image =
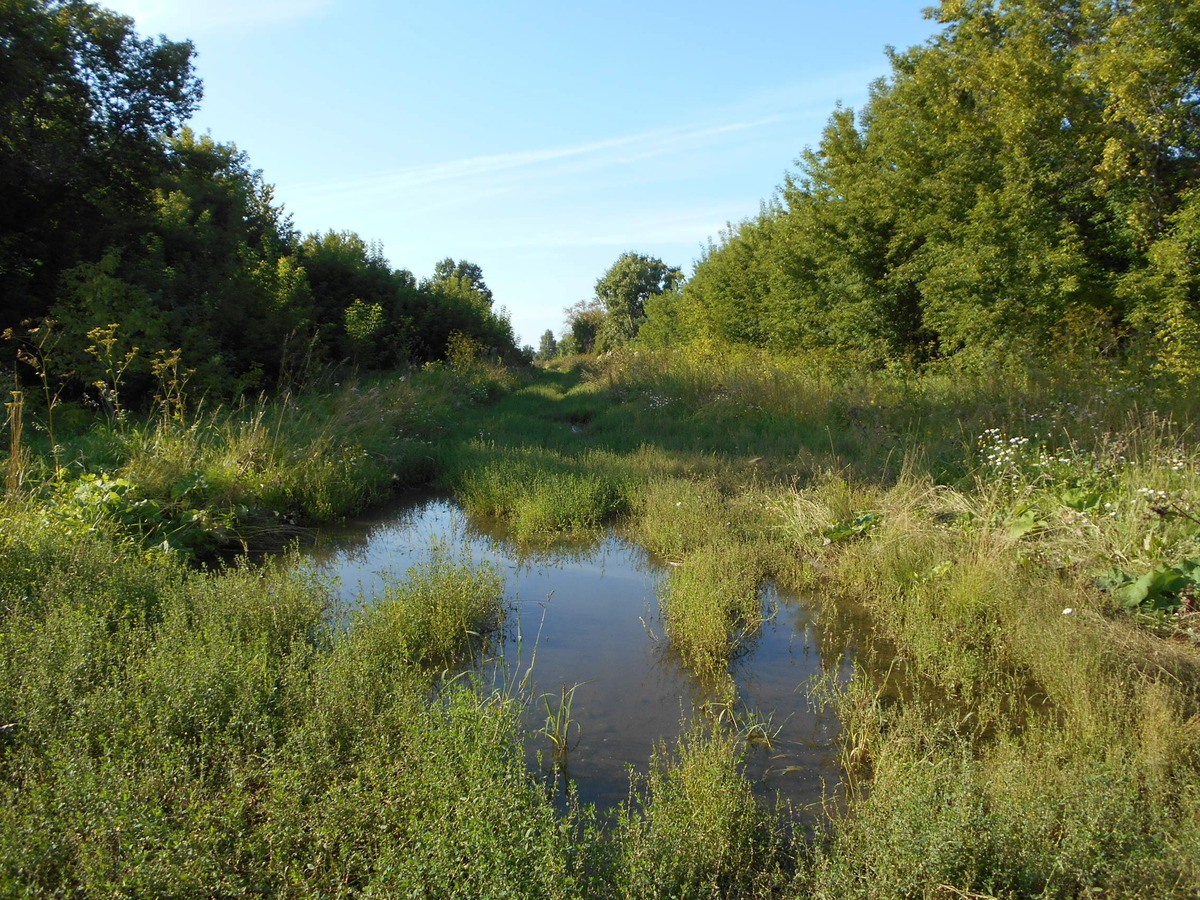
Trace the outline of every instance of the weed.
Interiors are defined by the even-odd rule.
[[[708,731],[696,728],[682,737],[673,752],[662,746],[656,751],[644,787],[632,789],[630,802],[621,813],[617,834],[622,854],[615,878],[616,895],[623,898],[739,896],[748,898],[773,896],[786,880],[782,864],[785,840],[780,821],[756,801],[749,783],[738,771],[737,738],[720,728]]]
[[[573,719],[571,713],[575,693],[582,683],[577,683],[569,687],[562,685],[556,708],[552,703],[553,694],[545,693],[541,698],[547,712],[545,723],[538,733],[548,738],[552,746],[552,757],[556,773],[567,776],[570,751],[577,745],[580,738],[580,730],[578,722]]]
[[[729,658],[758,631],[763,621],[763,612],[759,589],[763,574],[758,557],[750,548],[734,544],[703,547],[691,554],[682,565],[671,570],[660,604],[667,639],[671,647],[703,678],[713,678],[724,671]]]
[[[503,615],[503,586],[501,577],[489,563],[475,564],[454,559],[446,547],[434,545],[427,560],[411,568],[400,579],[385,571],[383,593],[360,601],[362,609],[352,628],[367,640],[374,634],[394,648],[407,665],[439,670],[448,668],[480,649],[488,634],[500,625]]]
[[[28,450],[23,441],[24,411],[24,393],[19,390],[11,390],[11,401],[5,403],[6,413],[6,420],[9,436],[9,453],[6,470],[6,497],[14,500],[19,496],[27,467]]]

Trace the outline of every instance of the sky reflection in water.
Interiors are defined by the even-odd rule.
[[[695,703],[709,699],[704,688],[679,665],[662,640],[655,593],[667,570],[643,550],[614,535],[538,548],[521,548],[506,540],[502,529],[468,520],[455,504],[439,497],[423,497],[326,531],[311,557],[338,579],[342,601],[353,604],[383,589],[383,571],[397,577],[428,557],[435,542],[442,543],[460,558],[493,563],[504,576],[509,607],[503,644],[495,648],[506,666],[501,677],[517,681],[534,660],[528,724],[532,731],[541,727],[547,714],[540,695],[550,692],[556,707],[562,688],[577,685],[571,712],[580,738],[570,755],[570,771],[583,802],[609,807],[629,796],[628,766],[644,773],[656,742],[674,740]],[[822,647],[813,612],[795,597],[782,596],[768,586],[763,599],[775,615],[733,666],[743,706],[766,717],[779,732],[771,748],[753,748],[747,757],[747,773],[765,792],[777,793],[799,806],[819,801],[823,787],[832,788],[838,774],[831,743],[838,731],[834,715],[814,710],[806,692],[809,679],[831,669],[844,679],[851,669],[851,652],[841,647]],[[531,763],[536,765],[538,749],[549,760],[550,740],[533,734],[528,741]]]

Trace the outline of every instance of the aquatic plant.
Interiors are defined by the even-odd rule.
[[[552,702],[553,694],[543,692],[541,696],[546,712],[546,722],[537,733],[549,738],[552,746],[552,759],[556,772],[567,775],[570,751],[578,744],[581,736],[579,723],[572,718],[571,712],[575,693],[582,683],[577,683],[569,687],[562,684],[556,707]]]
[[[758,593],[763,574],[760,560],[752,548],[734,543],[715,545],[698,549],[687,557],[681,565],[670,570],[667,582],[660,596],[660,609],[668,643],[699,676],[711,679],[724,672],[729,659],[747,639],[755,634],[763,622],[763,603]]]
[[[361,611],[352,627],[365,633],[386,632],[385,640],[392,644],[407,664],[437,670],[446,668],[482,647],[489,634],[499,626],[503,617],[503,578],[489,562],[475,564],[454,554],[448,547],[434,544],[426,560],[408,569],[401,577],[386,571],[382,573],[383,587],[381,592],[360,600]]]
[[[613,875],[616,897],[628,898],[736,896],[750,898],[775,896],[788,880],[784,864],[790,850],[786,833],[779,818],[756,800],[750,783],[738,772],[739,749],[736,737],[720,727],[708,730],[698,727],[683,735],[674,749],[661,745],[655,752],[646,780],[632,787],[630,803],[620,812],[616,836],[621,855]]]

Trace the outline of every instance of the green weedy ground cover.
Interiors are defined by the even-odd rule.
[[[615,356],[519,379],[472,359],[367,384],[345,384],[227,414],[83,434],[61,458],[77,460],[55,484],[27,458],[20,495],[6,501],[0,539],[0,896],[1027,897],[1189,897],[1200,891],[1200,669],[1192,562],[1200,558],[1200,456],[1186,427],[1197,412],[1187,389],[1098,362],[1083,385],[1069,373],[825,374],[794,360],[678,353]],[[186,563],[218,544],[270,544],[317,520],[346,513],[399,485],[436,479],[477,513],[507,518],[520,539],[536,541],[613,524],[671,564],[662,638],[725,702],[654,759],[650,775],[602,832],[588,810],[561,810],[524,765],[519,693],[441,674],[470,655],[503,618],[497,574],[444,551],[390,585],[379,601],[350,616],[330,616],[326,589],[294,565],[200,569]],[[737,704],[727,663],[759,625],[758,589],[768,577],[819,597],[829,629],[857,616],[860,673],[820,691],[841,715],[844,783],[810,836],[799,840],[789,815],[757,800],[737,766],[745,735],[723,712]]]
[[[541,411],[524,399],[526,422],[488,431],[491,452],[514,455],[536,445],[553,466],[608,473],[628,492],[618,526],[675,565],[664,599],[666,639],[699,675],[722,668],[753,623],[736,582],[740,569],[817,592],[829,603],[864,610],[874,636],[861,653],[866,667],[847,691],[829,692],[843,718],[847,805],[828,817],[815,843],[786,851],[794,896],[1076,896],[1089,890],[1120,896],[1191,896],[1200,886],[1196,795],[1200,780],[1200,627],[1192,578],[1200,534],[1196,496],[1200,459],[1185,423],[1195,420],[1194,395],[1184,386],[1096,360],[1084,382],[1068,371],[824,376],[800,366],[757,357],[632,354],[609,357],[576,386],[559,373],[560,399],[540,387]]]

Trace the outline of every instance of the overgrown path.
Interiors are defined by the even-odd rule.
[[[827,373],[804,362],[700,353],[622,355],[521,378],[477,360],[322,389],[207,418],[92,429],[69,448],[67,470],[14,454],[19,493],[6,502],[0,534],[0,894],[15,896],[396,896],[659,897],[1194,896],[1200,888],[1200,671],[1195,639],[1200,452],[1183,424],[1197,418],[1189,392],[1114,368],[1092,367],[1085,383],[1067,373],[998,373],[996,377]],[[744,738],[717,715],[661,751],[604,840],[586,809],[558,810],[524,765],[519,697],[441,675],[498,621],[500,573],[444,555],[398,579],[346,629],[330,627],[326,590],[296,566],[197,570],[184,555],[348,513],[402,485],[433,480],[453,490],[467,510],[504,517],[527,542],[612,524],[673,564],[662,602],[667,642],[691,672],[732,693],[728,662],[759,623],[758,586],[768,577],[815,593],[829,622],[851,607],[863,611],[880,642],[863,645],[864,669],[825,697],[842,719],[845,804],[833,804],[818,840],[800,840],[784,811],[760,804],[738,765]],[[874,666],[871,647],[887,644],[890,663]]]
[[[819,592],[830,620],[849,608],[864,609],[890,660],[886,684],[866,645],[865,671],[835,701],[845,723],[844,764],[854,803],[815,879],[846,891],[853,871],[894,872],[882,895],[902,896],[936,880],[998,895],[1068,896],[1091,886],[1133,896],[1167,895],[1199,882],[1200,657],[1195,599],[1200,540],[1192,498],[1200,484],[1200,457],[1175,417],[1190,421],[1179,392],[1129,384],[1126,373],[1105,370],[1086,385],[1065,377],[901,380],[863,377],[833,383],[808,373],[735,359],[696,362],[652,357],[613,359],[580,382],[576,373],[551,373],[487,412],[450,470],[467,508],[507,517],[528,536],[616,520],[639,542],[678,563],[663,599],[668,639],[694,671],[721,680],[739,637],[755,629],[754,585],[769,576]]]

